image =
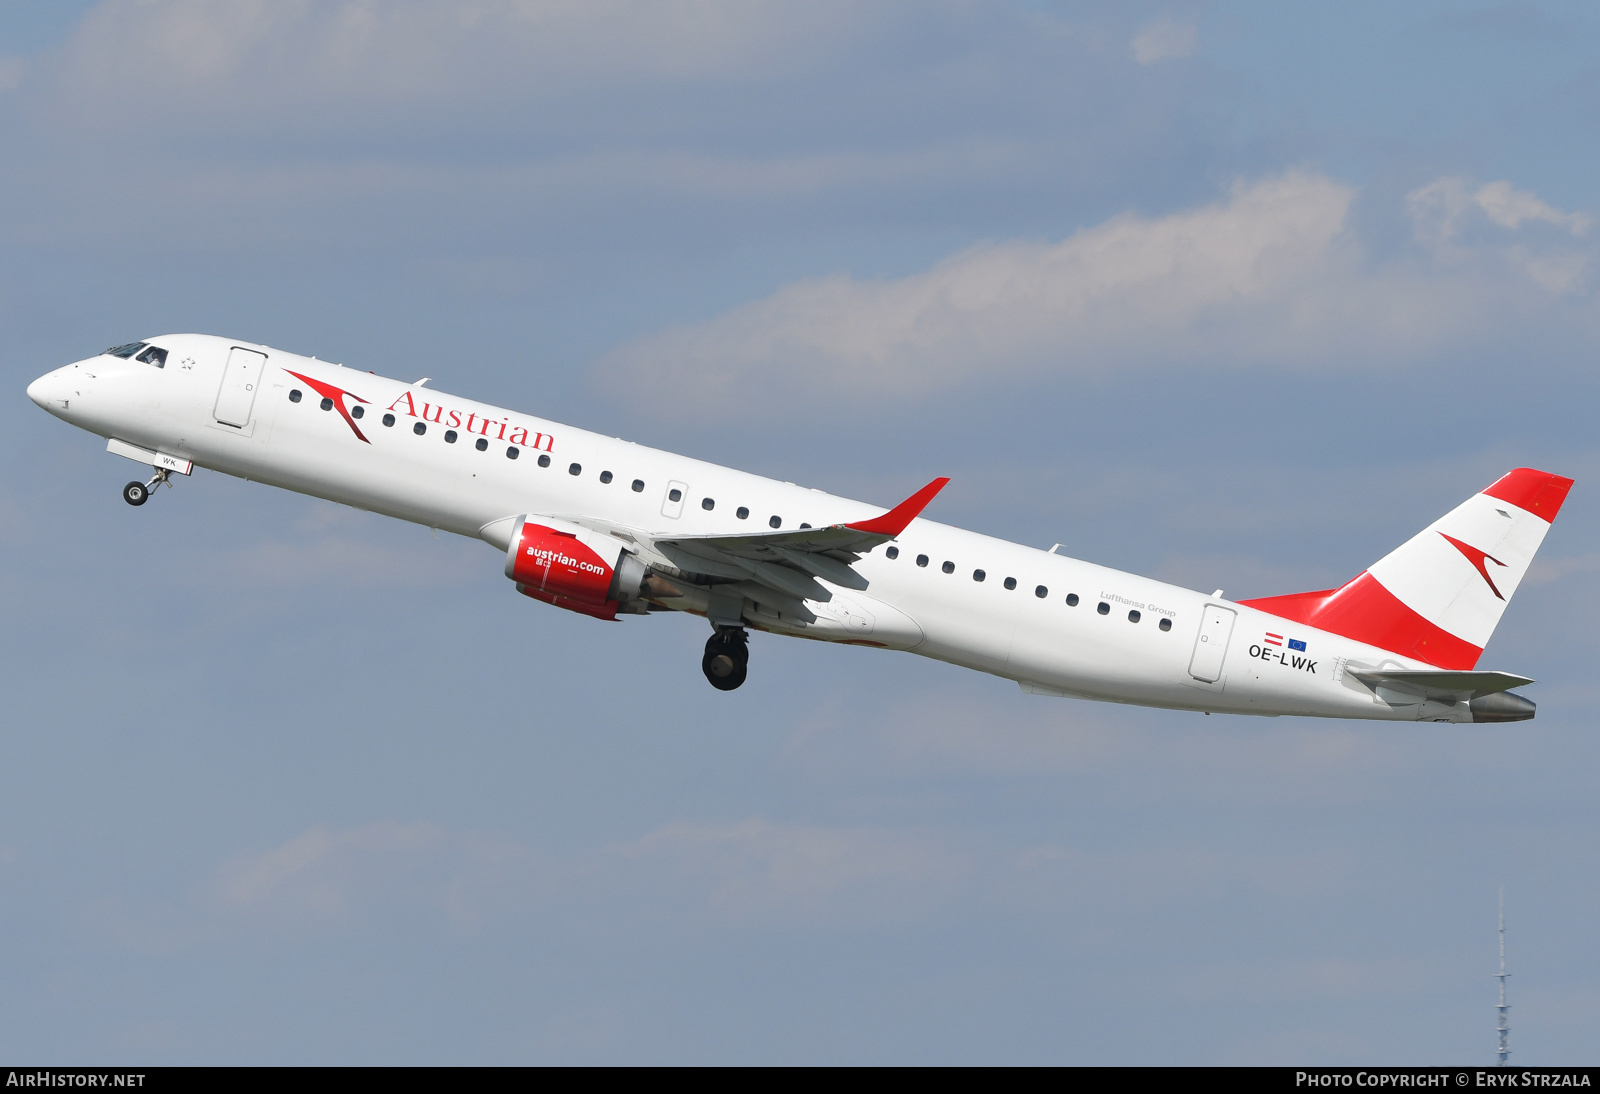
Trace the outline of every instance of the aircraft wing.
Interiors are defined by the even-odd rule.
[[[809,616],[800,601],[828,602],[833,594],[816,579],[820,578],[847,589],[864,590],[869,582],[851,567],[864,553],[897,537],[950,480],[939,477],[892,509],[874,518],[818,528],[730,535],[687,536],[655,539],[654,548],[685,572],[714,579],[758,586],[760,590],[748,590],[755,599],[774,602],[789,615]]]

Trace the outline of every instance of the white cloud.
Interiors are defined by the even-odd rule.
[[[82,20],[66,49],[61,85],[72,90],[86,106],[120,114],[159,103],[188,117],[216,114],[238,122],[237,110],[255,103],[317,103],[322,111],[359,103],[427,103],[431,108],[466,96],[496,110],[495,98],[558,88],[567,93],[584,86],[767,77],[794,71],[830,53],[875,19],[877,8],[826,2],[792,6],[767,0],[699,0],[686,4],[661,4],[640,0],[465,0],[447,5],[418,0],[312,2],[308,0],[106,0]],[[316,114],[296,119],[303,126],[318,121]]]
[[[1582,289],[1593,255],[1591,248],[1566,241],[1584,238],[1592,224],[1592,217],[1583,213],[1562,211],[1503,180],[1476,186],[1464,178],[1447,176],[1408,193],[1406,206],[1413,220],[1417,239],[1432,248],[1436,258],[1453,263],[1467,262],[1487,250],[1497,253],[1503,262],[1551,293],[1568,294]],[[1507,234],[1542,225],[1555,229],[1555,239]]]
[[[1586,574],[1600,570],[1600,552],[1591,552],[1579,556],[1536,558],[1530,566],[1521,584],[1531,586],[1543,585],[1561,580],[1572,574]]]
[[[1469,216],[1477,212],[1502,228],[1518,230],[1526,223],[1552,224],[1577,238],[1585,235],[1592,223],[1592,217],[1581,213],[1565,213],[1551,206],[1530,192],[1515,189],[1509,181],[1501,180],[1473,188],[1469,180],[1458,177],[1446,177],[1417,188],[1407,195],[1407,207],[1414,221],[1419,239],[1435,245],[1445,244],[1457,238]]]
[[[395,913],[432,915],[456,933],[470,932],[508,907],[526,907],[538,894],[528,891],[554,876],[552,862],[503,839],[448,830],[432,823],[381,821],[342,830],[318,825],[274,848],[233,858],[202,893],[198,912],[207,926],[199,935],[241,929],[260,935],[314,934],[347,929]]]
[[[215,558],[211,573],[212,580],[232,584],[242,579],[270,586],[356,585],[365,587],[404,584],[410,587],[437,587],[481,580],[485,566],[494,567],[492,550],[478,540],[416,528],[395,529],[386,519],[335,504],[318,501],[310,503],[292,528],[279,537],[248,543]]]
[[[1223,794],[1232,804],[1349,800],[1374,794],[1377,783],[1438,762],[1431,743],[1410,744],[1365,725],[1319,720],[1208,718],[1195,713],[1175,716],[1188,722],[1177,735],[1119,707],[1077,700],[1024,696],[1008,681],[999,695],[987,688],[981,701],[952,692],[876,710],[820,713],[798,724],[785,749],[786,761],[825,782],[849,784],[864,778],[988,777],[1074,781],[1077,793],[1123,807],[1133,800],[1214,802]]]
[[[674,821],[636,839],[558,860],[502,839],[449,831],[431,823],[378,822],[343,830],[318,825],[274,848],[237,857],[221,870],[201,902],[213,929],[239,927],[275,934],[303,934],[345,929],[393,911],[433,913],[458,932],[539,907],[581,908],[619,901],[631,905],[645,891],[652,914],[701,920],[708,914],[726,921],[900,919],[918,914],[970,873],[968,858],[924,834],[859,827],[798,826],[751,818],[735,822]]]
[[[612,851],[629,860],[652,862],[702,889],[706,903],[715,912],[741,919],[753,916],[811,916],[871,904],[883,910],[910,910],[930,888],[942,889],[958,881],[967,871],[965,859],[932,841],[912,834],[874,829],[779,825],[757,817],[730,824],[678,823],[661,828],[633,844]]]
[[[1198,44],[1198,30],[1193,24],[1169,18],[1161,19],[1142,28],[1131,41],[1130,47],[1135,58],[1141,65],[1150,65],[1162,60],[1186,57],[1194,53]]]
[[[234,583],[243,578],[273,586],[357,585],[366,587],[405,584],[409,587],[431,587],[468,582],[481,575],[486,565],[492,573],[495,561],[485,548],[464,559],[451,542],[441,550],[407,536],[403,543],[327,537],[310,542],[262,541],[229,554],[216,579]]]
[[[447,840],[443,831],[432,825],[384,822],[341,831],[316,826],[283,844],[259,854],[240,857],[223,870],[215,893],[222,907],[239,912],[269,911],[273,919],[309,921],[322,924],[349,919],[364,901],[372,898],[374,886],[411,872],[438,855]]]
[[[700,325],[670,329],[623,346],[598,363],[609,385],[661,413],[769,407],[775,399],[912,395],[1023,373],[1100,374],[1129,367],[1183,369],[1272,363],[1310,368],[1387,366],[1472,340],[1530,307],[1548,306],[1536,298],[1573,290],[1589,257],[1539,249],[1471,251],[1495,263],[1432,269],[1421,255],[1373,263],[1348,223],[1356,190],[1315,172],[1297,171],[1233,187],[1227,200],[1154,219],[1126,213],[1057,241],[987,243],[956,253],[924,272],[892,280],[862,281],[843,275],[801,281]],[[1493,192],[1478,206],[1519,224],[1556,217],[1571,232],[1587,224],[1527,196],[1496,199]],[[1410,204],[1421,220],[1454,199],[1447,188]]]

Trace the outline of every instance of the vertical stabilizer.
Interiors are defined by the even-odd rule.
[[[1573,484],[1574,480],[1522,467],[1513,470],[1338,589],[1241,601],[1245,605],[1444,668],[1462,670],[1474,667]]]

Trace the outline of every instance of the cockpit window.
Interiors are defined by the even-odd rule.
[[[103,354],[127,359],[131,357],[148,344],[141,342],[136,342],[110,348]]]
[[[151,346],[137,356],[136,360],[145,363],[152,364],[159,368],[164,368],[167,357],[167,351],[158,347]]]

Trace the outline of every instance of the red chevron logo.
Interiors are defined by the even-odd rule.
[[[360,403],[367,403],[368,401],[334,386],[293,371],[285,369],[289,374],[304,382],[320,395],[331,400],[336,408],[358,438],[367,443],[371,443],[360,430],[344,403],[344,397],[348,396]]]
[[[1494,593],[1496,597],[1504,601],[1505,597],[1501,594],[1488,573],[1485,565],[1486,559],[1505,569],[1506,564],[1480,550],[1440,531],[1442,536],[1468,559],[1475,567]]]

